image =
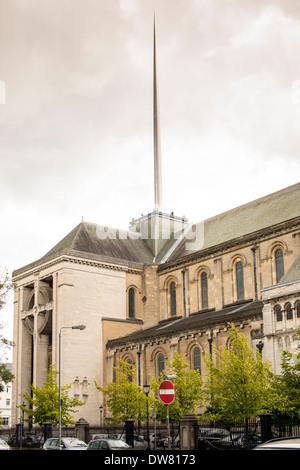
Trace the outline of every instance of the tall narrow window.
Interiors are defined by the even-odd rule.
[[[171,316],[175,316],[176,314],[176,286],[174,281],[173,280],[170,284],[170,310]]]
[[[284,265],[283,252],[281,249],[277,249],[275,253],[275,258],[276,276],[276,282],[278,283],[283,276],[284,274]]]
[[[193,350],[193,369],[196,370],[201,374],[201,356],[200,349],[199,347],[195,347]]]
[[[134,288],[130,288],[128,292],[128,314],[129,318],[135,318],[135,292]]]
[[[298,302],[297,302],[295,306],[296,312],[297,319],[298,318],[300,318],[300,301]]]
[[[276,305],[274,309],[276,320],[278,322],[282,321],[283,319],[282,310],[280,305]]]
[[[293,318],[293,314],[292,307],[290,303],[287,303],[285,308],[286,312],[286,319],[288,320],[292,320]]]
[[[236,264],[236,281],[237,295],[237,299],[240,300],[244,299],[244,287],[243,270],[243,266],[241,261],[238,261]]]
[[[132,361],[131,359],[127,359],[126,361],[129,366],[128,371],[128,378],[129,382],[132,382],[133,381],[132,368]]]
[[[205,272],[204,271],[201,275],[201,308],[203,309],[208,308],[208,294],[207,277],[207,273]]]
[[[163,354],[159,354],[157,358],[157,370],[158,378],[162,372],[163,372],[165,367],[164,364],[164,356]]]

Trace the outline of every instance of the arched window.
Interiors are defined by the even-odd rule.
[[[207,274],[206,272],[202,272],[201,277],[201,308],[203,309],[208,308],[208,291],[207,278]]]
[[[163,372],[165,367],[164,362],[164,355],[161,353],[160,353],[157,358],[157,370],[158,378],[162,372]]]
[[[296,314],[297,318],[300,318],[300,301],[298,301],[295,305]]]
[[[129,365],[129,369],[131,372],[132,373],[128,373],[128,379],[131,383],[133,380],[132,369],[132,365],[133,365],[132,361],[130,358],[126,360],[127,364]]]
[[[128,314],[129,318],[135,318],[135,290],[134,288],[130,288],[128,292]]]
[[[169,288],[170,300],[170,312],[171,316],[175,316],[176,314],[176,286],[174,281],[173,280],[170,284]]]
[[[286,319],[288,320],[292,320],[293,318],[293,314],[292,307],[290,303],[287,303],[285,307],[286,315]]]
[[[240,300],[244,299],[244,286],[243,269],[243,265],[241,261],[238,261],[235,266],[236,272],[236,285],[237,295],[237,299]]]
[[[276,320],[278,322],[282,321],[283,319],[282,310],[280,305],[276,305],[274,309]]]
[[[193,360],[193,370],[198,370],[198,371],[201,375],[201,356],[200,349],[199,347],[195,347],[192,352],[193,356],[192,358]]]
[[[276,277],[276,282],[278,283],[283,276],[284,274],[284,265],[283,252],[280,248],[276,250],[275,255],[275,259]]]

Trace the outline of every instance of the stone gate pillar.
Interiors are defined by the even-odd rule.
[[[88,443],[89,437],[89,424],[84,418],[80,418],[75,424],[75,437],[87,443]]]
[[[197,450],[196,434],[195,429],[198,423],[197,419],[194,415],[187,413],[180,421],[180,450]]]

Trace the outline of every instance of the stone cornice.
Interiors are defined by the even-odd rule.
[[[172,326],[172,319],[169,319],[170,323],[169,328],[167,322],[165,328],[161,328],[161,323],[153,327],[142,330],[132,335],[128,335],[125,337],[107,340],[106,349],[112,349],[133,343],[134,344],[142,343],[144,344],[148,341],[154,340],[156,341],[170,338],[177,334],[182,335],[187,334],[200,333],[204,334],[211,329],[225,328],[229,322],[244,324],[252,319],[262,319],[262,302],[258,301],[243,305],[245,307],[244,311],[242,304],[239,309],[239,306],[230,313],[228,313],[228,308],[214,313],[210,312],[207,314],[196,314],[185,318],[188,321],[178,322]]]
[[[118,271],[122,271],[139,274],[143,271],[143,267],[142,263],[132,262],[128,262],[124,260],[115,259],[106,257],[102,257],[88,253],[79,252],[72,250],[65,249],[55,255],[56,256],[45,257],[13,272],[13,281],[16,282],[30,275],[35,274],[40,271],[64,262],[96,267]]]

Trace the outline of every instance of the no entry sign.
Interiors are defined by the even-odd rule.
[[[159,388],[159,397],[162,402],[167,405],[173,402],[173,401],[175,397],[175,391],[174,386],[172,382],[168,380],[164,380],[160,385]]]

